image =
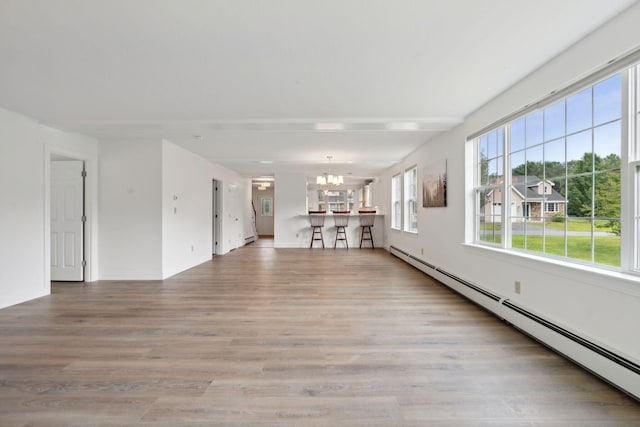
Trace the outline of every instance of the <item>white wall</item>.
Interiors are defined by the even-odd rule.
[[[42,296],[50,293],[50,284],[45,280],[49,263],[45,256],[45,149],[40,128],[37,122],[24,116],[0,108],[0,307],[4,307]]]
[[[212,249],[212,174],[211,162],[186,150],[168,141],[162,141],[162,228],[163,232],[162,245],[162,262],[163,278],[168,277],[211,259]]]
[[[0,286],[0,308],[50,294],[50,212],[49,208],[50,168],[50,153],[72,155],[95,165],[97,143],[94,139],[75,134],[71,134],[41,125],[33,119],[0,108],[0,201]],[[95,184],[97,179],[90,180],[88,211],[95,214],[96,200]],[[86,244],[97,250],[97,232],[94,222],[89,224],[92,229],[92,239]],[[94,270],[88,269],[94,281],[98,266],[93,263]]]
[[[102,141],[99,148],[100,178],[99,192],[100,218],[100,278],[107,280],[153,280],[165,278],[210,259],[212,252],[212,205],[213,179],[219,180],[222,199],[222,235],[219,241],[219,254],[223,254],[244,244],[244,226],[250,219],[250,196],[246,196],[247,180],[236,173],[187,151],[168,141],[149,140],[145,141]]]
[[[276,173],[275,178],[275,184],[274,199],[278,202],[278,207],[274,217],[274,247],[279,248],[295,248],[308,247],[311,235],[308,219],[306,213],[306,193],[307,189],[306,178],[305,174],[296,174]]]
[[[419,235],[414,236],[388,229],[388,243],[512,301],[574,332],[639,363],[640,359],[640,341],[636,325],[640,324],[640,280],[626,278],[616,274],[604,275],[580,268],[464,245],[471,237],[473,198],[471,187],[473,167],[465,153],[467,136],[508,114],[566,84],[640,44],[640,34],[637,30],[637,24],[640,20],[640,5],[637,5],[583,40],[469,116],[461,126],[431,141],[397,165],[386,171],[381,181],[387,189],[385,200],[386,211],[390,212],[390,180],[392,175],[415,163],[421,166],[443,159],[448,160],[447,208],[419,209]],[[514,280],[522,281],[522,294],[514,293]],[[419,181],[423,172],[419,167]]]
[[[159,141],[101,141],[99,145],[99,232],[100,236],[99,249],[99,259],[100,279],[111,280],[153,280],[162,278],[162,147]]]

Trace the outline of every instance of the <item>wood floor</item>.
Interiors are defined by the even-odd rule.
[[[278,249],[241,248],[162,282],[100,282],[89,284],[57,284],[51,296],[0,310],[0,426],[146,425],[161,426],[589,426],[640,426],[640,404],[526,337],[428,277],[381,250]]]

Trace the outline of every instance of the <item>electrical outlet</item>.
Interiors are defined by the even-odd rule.
[[[421,254],[424,255],[424,248],[421,248]]]
[[[518,280],[517,279],[514,283],[514,290],[516,294],[520,294],[521,292],[521,282]]]

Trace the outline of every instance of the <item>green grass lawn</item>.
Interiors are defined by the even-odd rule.
[[[576,219],[569,219],[567,222],[567,231],[572,231],[591,232],[591,224],[590,220]],[[595,222],[595,231],[602,232],[612,232],[611,228],[608,222],[609,221],[597,220]],[[547,222],[544,224],[546,228],[556,230],[564,230],[565,222]],[[542,223],[537,223],[529,222],[526,226],[537,226],[542,227]]]
[[[565,254],[565,236],[545,236],[544,249],[542,236],[527,235],[525,248],[525,235],[512,235],[512,247],[524,250],[591,262],[591,236],[567,236],[567,245]],[[620,267],[620,236],[595,236],[594,241],[594,263]],[[501,228],[500,224],[485,223],[482,227],[485,233],[481,233],[481,241],[501,244]],[[591,232],[591,223],[587,220],[568,220],[567,225],[567,231],[586,232]],[[564,222],[548,222],[543,225],[549,229],[564,230]],[[596,221],[596,231],[610,232],[610,228],[602,227],[608,221]],[[527,223],[527,227],[542,227],[543,223]]]
[[[527,236],[525,248],[525,236],[521,235],[514,235],[512,238],[512,248],[523,249],[534,252],[542,252],[548,254],[591,262],[591,240],[590,236],[567,236],[567,253],[565,254],[564,236],[546,236],[544,243],[544,251],[542,236]],[[620,236],[598,236],[594,238],[594,262],[600,264],[615,266],[620,266]]]
[[[567,231],[591,232],[591,224],[590,220],[576,219],[571,219],[567,221]],[[547,229],[558,230],[564,230],[565,225],[564,222],[553,222],[549,221],[544,223],[540,222],[527,222],[527,227],[541,227],[545,226]],[[600,221],[595,221],[595,231],[606,232],[610,232],[612,231],[607,221],[598,220]],[[487,231],[492,230],[498,232],[501,230],[501,224],[497,223],[483,223],[481,226],[483,230]]]

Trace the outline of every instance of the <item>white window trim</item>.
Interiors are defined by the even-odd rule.
[[[640,275],[640,201],[640,129],[637,123],[640,119],[640,101],[636,85],[640,83],[640,77],[636,75],[640,65],[630,63],[629,58],[625,58],[616,68],[608,67],[538,102],[524,110],[516,112],[469,136],[466,141],[473,144],[474,181],[473,186],[474,194],[473,215],[473,241],[466,244],[509,253],[520,253],[527,257],[531,255],[533,258],[573,265],[587,266],[595,270],[615,272],[632,277]],[[622,125],[621,133],[623,137],[621,152],[621,211],[620,218],[622,230],[620,245],[620,267],[589,263],[585,263],[575,259],[559,259],[550,255],[511,250],[510,245],[511,241],[510,228],[505,224],[507,215],[502,215],[502,237],[500,243],[487,242],[480,239],[479,223],[478,218],[481,212],[477,195],[480,179],[478,168],[479,151],[477,141],[480,136],[500,128],[504,129],[505,134],[504,161],[504,206],[510,206],[510,174],[505,172],[510,170],[509,159],[510,128],[509,124],[535,110],[542,109],[587,87],[592,86],[614,74],[622,74],[622,100],[623,104],[621,121]],[[640,60],[640,52],[635,52],[636,61]]]
[[[639,275],[632,272],[625,272],[604,268],[591,264],[585,264],[566,261],[562,259],[553,258],[520,251],[506,251],[498,247],[484,244],[466,243],[462,245],[471,250],[476,250],[480,253],[491,253],[503,257],[510,257],[508,262],[523,268],[531,268],[531,262],[542,264],[538,268],[557,275],[567,275],[567,269],[573,273],[571,277],[575,280],[593,285],[593,286],[605,288],[631,295],[635,297],[640,297],[640,289],[638,286]],[[618,283],[609,279],[614,279],[624,283]]]
[[[628,236],[628,243],[622,248],[627,250],[628,268],[630,272],[640,275],[640,194],[640,160],[629,163],[629,187],[631,192],[637,196],[633,201],[633,195],[630,196],[631,201],[628,211],[630,215],[627,220],[622,226],[628,226],[631,231],[630,233],[623,233],[622,237]],[[622,254],[623,258],[625,254],[623,250]]]
[[[405,169],[403,175],[402,195],[403,218],[403,224],[402,230],[406,233],[412,234],[414,235],[418,234],[418,198],[419,193],[418,188],[418,170],[417,165],[414,165]],[[410,213],[408,208],[408,204],[410,200],[407,193],[407,175],[415,169],[415,199],[414,199],[416,207],[416,226],[415,230],[409,229],[410,224],[409,217]]]
[[[397,174],[393,175],[391,181],[392,185],[391,216],[391,229],[393,230],[402,231],[403,225],[403,176],[402,172],[398,172]],[[393,200],[393,194],[396,193],[396,189],[394,183],[395,178],[397,178],[399,182],[399,190],[397,195],[397,200]],[[395,205],[396,201],[398,203],[400,208],[397,216],[398,222],[398,226],[395,225],[395,221],[396,217],[395,212]]]

